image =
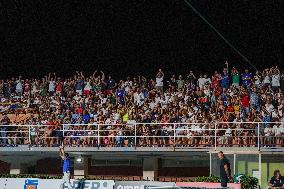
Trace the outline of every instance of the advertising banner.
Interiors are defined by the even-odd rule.
[[[116,181],[114,187],[114,189],[144,189],[146,187],[160,187],[174,187],[175,185],[175,183],[173,182],[163,182],[145,181]]]
[[[0,181],[0,189],[59,189],[62,180],[60,179],[46,179],[26,178],[10,178],[4,179],[6,178],[1,178]],[[71,184],[74,189],[113,189],[114,185],[114,181],[112,180],[86,180],[82,181],[76,180],[71,180]],[[64,189],[68,189],[68,187],[64,185]]]
[[[178,182],[177,181],[176,186],[180,187],[195,188],[213,188],[218,189],[216,188],[221,188],[221,184],[219,183],[212,183],[196,182]],[[241,184],[229,183],[228,184],[228,188],[241,189]]]

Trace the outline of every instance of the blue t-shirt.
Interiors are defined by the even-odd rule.
[[[63,166],[63,173],[66,172],[70,172],[70,168],[71,164],[69,156],[68,158],[64,159]]]
[[[242,76],[242,80],[244,85],[247,86],[251,83],[252,75],[251,73],[244,73]]]
[[[116,94],[116,95],[119,99],[119,102],[122,104],[126,103],[124,102],[125,98],[125,92],[122,88],[121,90],[118,90]]]
[[[86,125],[88,123],[90,119],[90,115],[88,114],[84,114],[83,116],[83,120]]]
[[[148,96],[148,91],[146,90],[142,92],[144,93],[143,94],[146,99]]]
[[[84,81],[80,79],[76,81],[75,86],[75,90],[82,90],[84,86]]]
[[[222,74],[221,85],[224,89],[225,88],[229,87],[229,81],[230,83],[229,76],[228,74]]]

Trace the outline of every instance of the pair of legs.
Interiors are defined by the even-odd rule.
[[[63,178],[60,185],[60,189],[64,189],[64,186],[65,182],[68,188],[69,189],[73,189],[72,185],[71,187],[70,178],[70,173],[64,172]]]
[[[226,178],[221,178],[221,188],[227,188],[228,179]]]

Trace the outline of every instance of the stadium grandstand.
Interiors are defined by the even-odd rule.
[[[274,160],[274,165],[281,164],[284,135],[284,76],[277,67],[267,68],[261,72],[251,73],[247,70],[237,70],[234,66],[230,71],[226,66],[221,72],[215,71],[211,75],[201,74],[197,76],[191,71],[186,75],[172,75],[168,81],[164,81],[165,75],[161,69],[157,70],[156,78],[147,78],[142,76],[122,78],[117,81],[110,76],[106,77],[103,71],[95,72],[91,75],[85,75],[81,72],[77,72],[73,77],[64,78],[51,73],[41,79],[19,77],[2,80],[0,84],[1,96],[1,149],[5,155],[1,158],[7,162],[2,162],[2,172],[27,173],[31,171],[38,174],[42,173],[55,175],[60,173],[60,161],[54,157],[54,151],[58,152],[58,147],[63,143],[69,151],[73,152],[76,161],[85,161],[85,165],[77,177],[91,175],[108,179],[114,177],[137,180],[145,179],[167,181],[179,181],[202,175],[216,174],[217,169],[214,165],[216,160],[213,156],[216,150],[224,150],[234,163],[234,172],[245,171],[253,167],[259,171],[258,163],[262,166],[265,158]],[[16,152],[20,157],[22,153],[26,155],[14,163],[16,159],[9,157]],[[272,152],[280,155],[271,157]],[[261,176],[267,179],[269,175],[265,174]],[[115,152],[109,157],[110,151]],[[47,155],[48,159],[41,159]],[[36,165],[30,164],[32,160]],[[57,165],[55,169],[51,164]],[[184,167],[181,171],[178,167]]]
[[[284,189],[284,138],[284,79],[283,48],[283,0],[265,0],[261,1],[233,0],[224,1],[204,0],[125,0],[121,1],[103,0],[66,1],[30,0],[6,0],[0,3],[1,42],[0,49],[0,189],[179,189],[207,188],[248,189]]]

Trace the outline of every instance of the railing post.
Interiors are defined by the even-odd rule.
[[[210,172],[209,176],[213,175],[212,174],[212,153],[210,151],[209,154],[210,162],[209,160],[210,168]]]
[[[214,125],[215,123],[215,129],[214,133],[215,137],[215,152],[217,149],[217,123],[215,121]]]
[[[100,125],[101,124],[96,125],[98,126],[97,130],[98,134],[97,136],[98,140],[98,148],[100,148],[100,127],[99,129]]]
[[[234,153],[233,158],[234,162],[233,163],[234,167],[233,172],[234,176],[236,173],[236,153]]]
[[[62,129],[63,135],[62,133],[63,136],[63,140],[65,136],[65,124],[62,124]]]
[[[135,141],[134,142],[134,146],[136,150],[137,140],[137,125],[135,123],[134,127],[135,131],[135,135],[134,139]]]
[[[263,154],[259,153],[259,176],[258,174],[259,178],[258,179],[260,187],[262,184],[261,180],[262,174],[262,165],[261,167],[262,163],[262,155]]]
[[[63,133],[62,134],[63,138],[62,136],[63,141],[62,142],[62,146],[64,146],[65,134],[65,124],[62,124],[62,131]]]
[[[174,149],[176,146],[176,124],[174,124]]]
[[[258,122],[258,137],[257,135],[258,139],[258,149],[260,152],[260,124]]]
[[[28,128],[29,134],[28,132],[29,138],[28,136],[29,144],[30,146],[31,144],[31,126],[30,124]]]

